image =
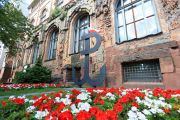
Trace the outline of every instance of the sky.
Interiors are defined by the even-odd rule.
[[[20,8],[25,16],[27,17],[28,15],[28,6],[30,5],[31,1],[32,0],[22,0],[21,5],[20,3]]]

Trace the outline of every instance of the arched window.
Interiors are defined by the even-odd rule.
[[[37,43],[33,45],[33,53],[32,60],[32,64],[34,64],[39,56],[39,44]]]
[[[75,24],[74,33],[73,42],[73,46],[72,44],[73,48],[73,53],[77,53],[83,50],[84,48],[84,40],[81,39],[83,35],[89,32],[90,23],[90,19],[89,15],[85,14],[87,15],[84,15],[78,18]]]
[[[149,35],[153,35],[158,33],[161,31],[160,28],[159,23],[156,12],[154,2],[153,0],[119,0],[117,6],[117,31],[118,31],[117,35],[118,37],[117,42],[119,43],[125,41],[134,39],[138,38],[142,38]]]
[[[44,9],[41,14],[40,17],[41,22],[43,22],[44,21],[46,17],[47,9]]]
[[[59,31],[55,30],[51,33],[49,44],[48,55],[48,60],[55,59],[56,57],[57,41],[58,41],[58,32]]]

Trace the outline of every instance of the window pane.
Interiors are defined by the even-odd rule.
[[[138,2],[135,6],[134,4],[134,12],[135,20],[138,20],[143,18],[143,16],[142,5],[140,1],[139,4]]]
[[[154,15],[153,17],[147,18],[148,26],[149,34],[154,34],[158,33],[158,29],[155,17]]]
[[[160,82],[162,78],[161,75],[160,67],[159,62],[158,60],[152,60],[148,61],[145,61],[129,63],[123,63],[123,75],[124,73],[123,77],[125,82]]]
[[[131,24],[127,25],[127,32],[128,40],[134,39],[135,37],[135,33],[134,24]]]
[[[80,51],[84,50],[84,41],[80,41],[80,42],[79,46],[80,44],[79,49]]]
[[[122,42],[126,40],[126,33],[124,29],[124,27],[120,27],[119,30],[120,42]]]
[[[132,2],[130,1],[132,0],[122,0],[124,1],[124,5],[126,5]]]
[[[132,7],[127,7],[129,8],[125,9],[125,14],[126,20],[126,24],[133,22],[133,16],[132,11]]]
[[[121,11],[118,15],[118,20],[119,26],[123,26],[123,20],[124,22],[122,13]]]
[[[140,38],[146,36],[147,32],[146,34],[146,30],[144,20],[142,20],[137,22],[136,23],[136,28],[137,34],[137,38]]]
[[[146,0],[144,4],[145,14],[146,17],[154,14],[154,12],[152,2],[151,0]]]

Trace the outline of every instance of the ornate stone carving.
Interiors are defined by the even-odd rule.
[[[71,6],[72,7],[68,10],[67,17],[68,22],[70,22],[76,13],[77,14],[79,12],[84,11],[88,12],[90,15],[93,14],[93,13],[95,10],[93,2],[94,4],[94,0],[77,0],[77,2]]]
[[[95,11],[96,17],[97,17],[101,15],[102,14],[107,14],[109,12],[110,8],[110,6],[111,0],[96,0],[95,3],[95,9],[96,13]]]
[[[178,0],[162,0],[163,4],[163,6],[168,8],[169,10],[173,10],[178,7]]]

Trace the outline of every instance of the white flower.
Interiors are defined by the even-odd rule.
[[[153,108],[149,110],[152,112],[150,113],[156,114],[157,112],[157,110]]]
[[[122,96],[126,95],[126,91],[123,91],[122,94]]]
[[[36,111],[35,118],[40,120],[41,119],[49,114],[50,113],[46,110],[44,111]]]
[[[106,94],[107,95],[105,96],[111,100],[115,100],[115,95],[109,92]]]
[[[132,108],[131,106],[131,110],[135,112],[136,110],[137,112],[137,108],[133,106]]]
[[[82,102],[78,103],[78,105],[79,111],[83,110],[82,111],[84,110],[88,112],[90,110],[91,106],[90,104],[86,102],[87,103],[83,103]]]
[[[129,119],[127,120],[138,120],[138,117],[136,113],[130,110],[128,113],[128,115]]]
[[[82,93],[78,95],[77,98],[77,99],[82,100],[86,100],[90,98],[89,93]]]
[[[137,112],[138,119],[141,120],[147,120],[144,114],[140,113],[142,112]]]
[[[10,96],[9,99],[15,99],[15,96]]]
[[[71,108],[72,113],[75,114],[79,113],[80,111],[76,108],[75,104],[74,104],[70,106]]]
[[[29,100],[29,103],[35,103],[35,100]]]
[[[161,109],[157,109],[157,113],[161,114],[165,114],[163,110]]]
[[[61,101],[60,102],[60,97],[56,97],[55,100],[56,103],[60,103]]]
[[[178,111],[180,114],[180,109]]]
[[[33,112],[35,108],[34,106],[29,106],[26,110],[26,112]]]
[[[71,103],[71,99],[67,98],[62,98],[61,97],[60,102],[62,102],[66,105],[72,104]]]
[[[99,93],[103,92],[103,90],[93,90],[94,92]]]
[[[142,111],[145,115],[151,115],[151,112],[149,110],[145,109]]]
[[[159,96],[159,100],[164,101],[165,99],[166,98],[160,97]]]

